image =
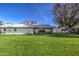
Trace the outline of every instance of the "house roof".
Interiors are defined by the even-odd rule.
[[[0,27],[30,27],[28,25],[20,24],[2,24],[4,25],[0,25]]]
[[[31,27],[35,28],[39,27],[50,28],[51,27],[52,29],[52,26],[40,25],[31,25],[19,24],[2,24],[4,25],[0,25],[0,27]]]

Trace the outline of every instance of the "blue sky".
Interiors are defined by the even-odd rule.
[[[12,3],[2,4],[0,2],[0,21],[4,21],[6,23],[20,23],[24,20],[27,19],[25,20],[31,19],[36,20],[38,24],[48,24],[52,25],[50,24],[55,25],[53,21],[52,12],[51,11],[54,5],[55,4],[49,3],[43,3],[45,4],[41,3],[40,4],[36,3],[29,3],[31,4],[27,3],[23,4],[25,3],[22,4],[22,3],[17,4],[19,3],[13,4],[15,3],[11,4]]]

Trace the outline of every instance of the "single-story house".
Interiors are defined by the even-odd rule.
[[[53,27],[51,26],[38,25],[31,25],[19,24],[2,24],[4,25],[0,25],[0,34],[32,34],[45,33],[52,33],[53,31],[52,32]]]

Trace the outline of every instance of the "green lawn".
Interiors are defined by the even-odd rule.
[[[79,35],[69,36],[67,36],[63,35],[65,36],[50,35],[0,35],[0,55],[3,56],[3,55],[6,56],[11,56],[9,55],[14,56],[61,56],[59,55],[64,56],[73,56],[71,55],[76,56],[78,55],[79,57]]]

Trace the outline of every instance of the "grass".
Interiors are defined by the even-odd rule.
[[[0,35],[0,56],[79,56],[79,35],[70,35],[60,34],[62,35],[56,34],[52,34],[54,35]]]

